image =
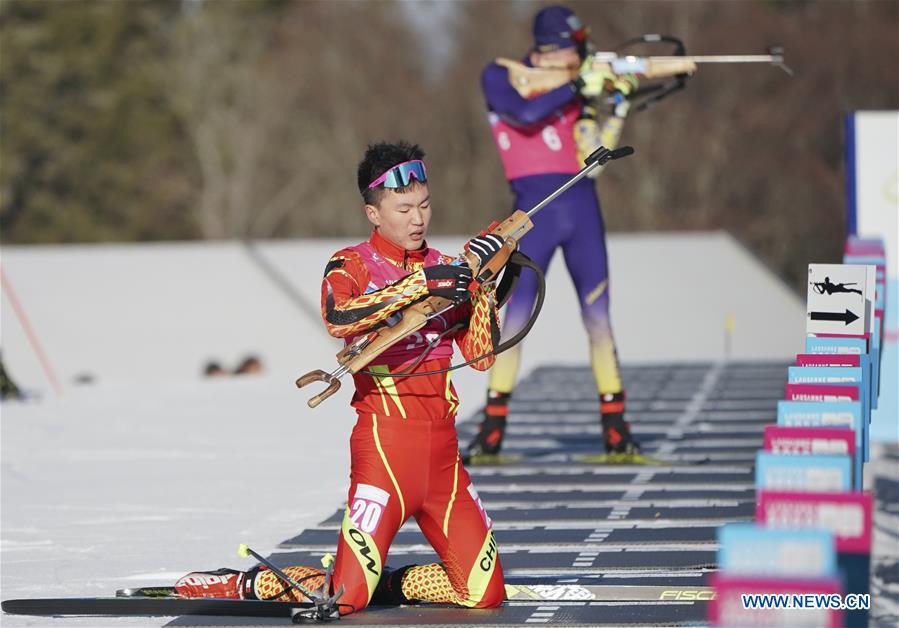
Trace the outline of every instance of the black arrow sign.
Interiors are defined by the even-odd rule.
[[[844,313],[826,312],[811,312],[810,316],[812,320],[831,321],[844,321],[845,325],[848,325],[859,318],[859,317],[852,312],[847,308]]]

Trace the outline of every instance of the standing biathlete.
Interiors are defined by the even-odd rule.
[[[596,146],[579,146],[575,138],[576,128],[585,118],[585,110],[594,98],[607,91],[621,105],[606,121],[601,132],[602,144],[611,149],[616,145],[627,110],[625,97],[637,84],[634,76],[619,77],[593,69],[585,62],[587,31],[575,14],[565,7],[551,6],[537,13],[534,23],[535,47],[521,63],[530,67],[581,68],[577,79],[550,91],[526,99],[510,84],[508,67],[498,62],[491,63],[482,74],[482,86],[488,104],[490,125],[510,185],[515,196],[514,207],[528,211],[584,166],[578,156],[591,153]],[[604,445],[608,453],[636,454],[639,449],[624,418],[625,400],[609,313],[609,278],[603,219],[593,180],[582,179],[533,218],[534,228],[520,240],[520,250],[546,271],[556,248],[561,246],[567,268],[575,285],[590,346],[590,358],[598,392]],[[500,355],[491,371],[485,414],[478,433],[465,452],[469,456],[499,453],[505,431],[509,401],[515,386],[520,360],[520,344]],[[536,298],[537,285],[533,274],[524,273],[507,306],[502,332],[510,336],[522,328],[528,320]]]
[[[504,598],[503,574],[491,523],[460,457],[454,422],[459,403],[448,373],[439,372],[417,377],[399,376],[432,344],[426,359],[409,371],[414,374],[448,369],[455,341],[466,361],[489,355],[500,338],[493,284],[482,285],[470,293],[471,270],[427,245],[425,238],[432,212],[422,149],[402,142],[370,145],[358,169],[358,182],[367,218],[375,227],[369,240],[334,253],[327,265],[322,286],[322,314],[329,333],[350,343],[413,302],[434,294],[451,300],[457,305],[378,356],[367,371],[354,374],[356,422],[351,438],[351,480],[333,573],[333,589],[346,588],[339,601],[341,614],[361,610],[370,603],[389,604],[429,601],[479,608],[498,607]],[[248,599],[305,599],[268,570],[194,572],[179,581],[179,593],[188,597],[240,597]],[[388,550],[399,528],[413,516],[442,562],[385,571]],[[502,247],[502,238],[489,235],[472,239],[466,246],[484,265]],[[289,567],[284,570],[311,590],[320,587],[324,578],[320,569]],[[485,371],[496,359],[491,356],[474,362],[473,367]],[[462,322],[458,332],[450,329]]]

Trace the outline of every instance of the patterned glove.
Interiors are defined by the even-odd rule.
[[[473,278],[471,270],[466,264],[457,265],[442,264],[423,268],[423,272],[426,279],[427,290],[430,295],[448,299],[457,304],[461,303],[469,299],[470,295],[468,288]]]
[[[468,241],[465,246],[465,250],[477,256],[479,261],[479,268],[483,268],[504,246],[504,240],[500,236],[490,233],[478,236]]]
[[[636,75],[629,73],[625,74],[617,75],[612,79],[612,87],[615,92],[619,92],[625,96],[630,95],[639,85],[639,81]]]
[[[594,69],[592,58],[587,58],[581,66],[578,75],[572,82],[573,87],[585,98],[594,98],[600,95],[604,90],[607,81],[614,82],[617,76],[608,68]]]

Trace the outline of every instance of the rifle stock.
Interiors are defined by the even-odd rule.
[[[355,349],[355,343],[348,346],[339,352],[336,357],[339,364],[346,367],[351,373],[355,373],[371,363],[374,359],[399,341],[422,328],[429,319],[453,306],[453,302],[442,297],[430,296],[405,308],[402,312],[399,321],[392,325],[385,325],[372,332],[364,338],[364,343],[361,349]]]

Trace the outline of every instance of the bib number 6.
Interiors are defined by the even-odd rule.
[[[541,135],[544,142],[549,149],[553,151],[560,151],[562,148],[562,141],[555,127],[548,126],[543,128]]]

